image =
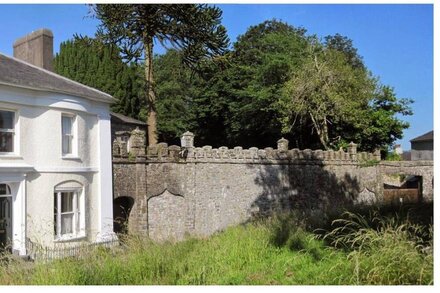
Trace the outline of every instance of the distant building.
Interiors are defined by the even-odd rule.
[[[433,131],[424,134],[411,140],[411,160],[415,161],[416,160],[433,160]]]
[[[402,155],[400,156],[402,156],[402,160],[405,161],[411,161],[411,151],[403,151]]]
[[[143,133],[146,138],[147,130],[147,123],[128,117],[118,113],[110,112],[111,120],[111,141],[113,142],[117,137],[125,135],[128,137],[130,136],[132,131],[136,128],[143,132]]]

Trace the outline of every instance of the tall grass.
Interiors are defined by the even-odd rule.
[[[347,258],[353,268],[353,275],[349,283],[360,284],[433,284],[433,232],[432,225],[427,227],[412,223],[406,219],[401,220],[398,216],[392,217],[384,217],[374,212],[367,218],[361,215],[348,212],[343,217],[332,222],[337,227],[324,236],[333,246],[345,250],[348,254]]]
[[[0,264],[0,284],[56,284],[89,285],[113,284],[124,285],[175,284],[179,285],[190,284],[318,284],[432,284],[433,269],[432,252],[426,248],[433,244],[413,237],[418,233],[413,233],[416,227],[397,225],[389,219],[382,219],[381,229],[377,229],[352,213],[334,222],[335,228],[324,236],[309,232],[294,213],[231,228],[207,238],[191,238],[178,243],[155,243],[143,237],[127,237],[119,248],[98,248],[91,252],[86,252],[78,258],[71,258],[44,263],[29,263],[7,255]]]

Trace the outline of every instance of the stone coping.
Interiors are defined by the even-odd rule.
[[[274,149],[270,147],[260,149],[253,147],[245,149],[239,146],[232,149],[227,147],[213,148],[210,146],[183,148],[176,145],[169,146],[165,143],[159,143],[159,144],[147,147],[146,155],[132,157],[130,160],[134,162],[138,161],[157,162],[179,162],[183,163],[196,162],[225,163],[266,163],[271,164],[286,163],[288,164],[305,162],[328,162],[351,163],[358,162],[379,161],[381,157],[376,154],[364,152],[357,153],[356,150],[350,152],[346,152],[342,150],[336,151],[329,151],[305,149],[306,150],[292,149],[288,150],[284,149]],[[114,162],[131,157],[128,153],[127,154],[114,155]]]

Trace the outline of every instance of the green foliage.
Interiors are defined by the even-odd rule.
[[[378,165],[381,162],[377,160],[367,160],[365,161],[360,162],[360,166],[361,168],[365,167],[369,167]]]
[[[398,115],[403,116],[412,115],[412,111],[410,105],[414,102],[410,99],[398,99],[395,94],[393,88],[381,85],[377,85],[371,99],[369,101],[369,107],[364,111],[359,114],[359,123],[356,129],[356,133],[352,136],[352,140],[360,143],[362,150],[371,151],[375,149],[385,149],[389,147],[398,139],[403,138],[403,130],[409,128],[409,123],[401,120],[396,117]],[[366,125],[369,127],[362,127]]]
[[[102,22],[98,28],[98,37],[117,45],[127,60],[137,60],[143,57],[148,60],[153,57],[147,47],[152,45],[155,40],[166,46],[170,46],[182,50],[185,63],[197,64],[201,59],[222,54],[227,46],[229,41],[225,29],[220,23],[222,12],[219,8],[205,4],[97,4],[92,6],[95,16]]]
[[[182,51],[182,60],[188,65],[196,67],[204,59],[223,54],[229,42],[225,28],[220,24],[222,12],[219,8],[205,4],[97,4],[92,6],[95,15],[101,22],[97,34],[98,38],[116,45],[127,60],[138,60],[143,58],[145,62],[144,82],[145,82],[144,94],[146,105],[143,115],[147,115],[148,131],[148,138],[149,144],[157,144],[156,96],[154,82],[153,57],[153,50],[154,42],[157,41],[165,46],[171,46]],[[166,126],[162,121],[162,127]]]
[[[178,243],[169,242],[155,243],[145,238],[133,236],[125,237],[121,246],[110,249],[98,247],[94,250],[85,252],[78,258],[68,258],[45,263],[36,263],[26,262],[11,255],[5,256],[0,260],[0,284],[55,285],[177,285],[240,284],[244,285],[271,284],[297,285],[314,284],[328,285],[333,284],[433,284],[433,244],[432,225],[423,224],[414,216],[428,211],[432,221],[432,209],[422,206],[417,209],[413,207],[402,209],[397,214],[384,210],[368,213],[347,213],[333,222],[332,230],[323,235],[312,233],[306,228],[308,220],[297,213],[280,215],[269,219],[229,228],[222,232],[207,238],[198,239],[190,238]]]
[[[163,78],[157,79],[157,87],[162,87],[162,93],[175,91],[176,100],[171,102],[166,96],[168,106],[159,110],[158,116],[167,117],[167,132],[176,133],[185,126],[191,129],[196,135],[198,143],[216,146],[226,145],[231,147],[235,145],[265,147],[271,145],[282,136],[290,140],[292,147],[317,149],[322,148],[338,149],[345,146],[351,141],[358,143],[360,151],[371,151],[388,146],[401,137],[408,124],[398,119],[397,115],[411,115],[410,100],[396,98],[392,88],[382,85],[368,71],[351,40],[338,34],[327,36],[323,43],[314,36],[306,36],[306,30],[277,20],[272,20],[250,27],[246,33],[238,38],[230,52],[219,59],[205,62],[199,67],[198,74],[188,80],[189,70],[178,66],[182,59],[181,55],[171,52],[160,58],[169,61],[155,64],[157,72],[163,72]],[[182,116],[170,113],[187,113],[188,120],[182,123]]]
[[[394,152],[387,152],[387,156],[386,154],[385,160],[390,161],[401,161],[402,159],[401,155],[398,154]]]
[[[348,62],[353,68],[358,69],[366,69],[361,56],[357,53],[357,49],[353,45],[352,40],[338,33],[333,36],[330,35],[325,37],[325,41],[324,43],[325,47],[329,49],[338,51],[343,53],[346,57]]]
[[[138,115],[141,108],[144,104],[142,96],[142,80],[139,76],[139,67],[133,63],[128,65],[124,63],[119,54],[119,50],[115,46],[107,45],[101,43],[95,39],[86,38],[65,41],[60,44],[60,51],[56,55],[54,59],[54,72],[81,83],[108,93],[117,99],[117,102],[112,105],[112,111],[120,113],[135,118],[140,118]]]
[[[383,284],[397,285],[408,284],[433,284],[433,257],[432,226],[428,228],[395,217],[391,218],[383,217],[374,212],[369,219],[357,214],[346,213],[345,217],[334,221],[336,228],[326,235],[335,247],[342,247],[348,250],[348,259],[355,270],[351,281],[355,284],[366,284],[370,285]],[[430,240],[426,242],[420,235],[426,236],[427,232]]]
[[[128,4],[124,5],[93,5],[96,17],[102,21],[97,35],[100,39],[119,45],[113,47],[89,45],[87,38],[83,38],[84,43],[64,44],[56,63],[56,72],[115,95],[119,101],[111,107],[114,111],[143,120],[149,119],[149,126],[155,134],[149,137],[149,142],[153,144],[157,133],[162,141],[173,144],[178,143],[180,135],[187,130],[194,131],[198,145],[258,147],[271,146],[282,136],[288,139],[291,147],[316,149],[323,148],[336,150],[352,141],[357,143],[359,151],[373,151],[378,148],[386,149],[396,140],[402,138],[403,132],[410,125],[397,117],[411,115],[411,100],[397,98],[392,87],[383,85],[369,72],[350,39],[339,34],[327,36],[323,42],[315,36],[307,36],[305,28],[297,28],[278,20],[269,20],[251,27],[237,39],[230,51],[225,50],[227,42],[226,32],[220,23],[221,10],[205,5],[146,5]],[[159,56],[152,56],[153,40],[174,48]],[[147,61],[142,65],[123,65],[120,54],[128,60],[136,60],[142,57]],[[195,20],[204,20],[197,26],[193,26]]]
[[[279,104],[282,117],[283,130],[286,134],[294,127],[298,116],[304,119],[309,119],[320,140],[321,145],[327,150],[331,147],[331,137],[346,137],[332,130],[334,128],[352,124],[358,112],[368,104],[368,97],[365,93],[372,87],[371,82],[363,69],[353,69],[343,53],[323,47],[317,40],[312,40],[306,51],[304,62],[299,70],[293,73],[285,88],[285,93],[281,98]]]
[[[287,247],[292,251],[301,252],[308,254],[314,259],[318,261],[326,254],[324,244],[322,241],[316,240],[316,236],[303,230],[302,225],[297,225],[298,221],[292,220],[296,217],[289,215],[285,216],[277,216],[272,224],[272,232],[270,240],[276,247]]]
[[[158,129],[160,140],[170,143],[180,144],[180,137],[185,131],[194,129],[194,106],[193,97],[200,95],[199,89],[196,84],[200,82],[200,78],[190,70],[187,66],[183,66],[183,57],[181,52],[176,50],[169,50],[167,54],[155,56],[154,61],[156,84],[155,90],[157,97]]]
[[[228,54],[223,66],[211,73],[210,68],[203,74],[207,84],[202,88],[201,95],[195,99],[197,125],[200,130],[196,135],[201,138],[202,142],[213,145],[226,145],[230,146],[239,145],[246,147],[257,146],[262,147],[271,145],[281,137],[281,127],[275,105],[282,90],[283,84],[289,76],[289,72],[300,64],[302,55],[298,54],[307,42],[304,36],[305,30],[295,28],[283,22],[272,20],[250,27],[244,35],[238,37],[233,50]]]
[[[280,96],[279,108],[282,114],[281,119],[284,132],[289,132],[296,124],[299,119],[310,119],[310,123],[319,138],[321,146],[327,149],[336,149],[342,144],[349,141],[356,141],[359,145],[360,150],[369,151],[389,145],[397,139],[401,138],[404,129],[408,128],[409,124],[398,119],[395,114],[408,115],[412,114],[409,107],[410,100],[396,98],[393,90],[389,87],[379,85],[377,79],[372,77],[363,65],[355,50],[350,46],[352,42],[337,35],[337,39],[327,39],[327,43],[323,46],[317,39],[312,39],[307,49],[303,64],[299,71],[293,72],[290,79],[286,84],[285,95]]]

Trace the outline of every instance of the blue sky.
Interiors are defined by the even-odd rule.
[[[331,4],[327,5],[317,4],[280,4],[276,5],[262,4],[222,4],[218,6],[223,10],[223,21],[232,42],[250,26],[255,25],[265,20],[274,18],[282,20],[292,25],[305,27],[309,34],[315,34],[319,37],[339,33],[350,38],[367,66],[375,76],[379,76],[382,83],[393,87],[398,97],[412,98],[415,102],[413,106],[414,116],[400,118],[411,123],[411,127],[404,132],[404,138],[396,143],[402,143],[404,150],[410,150],[409,140],[433,129],[433,4],[416,5],[412,4],[397,5],[373,4],[356,5],[346,4]],[[56,53],[59,49],[59,43],[73,37],[74,33],[93,36],[99,21],[87,17],[88,8],[85,4],[63,5],[34,5],[22,4],[16,5],[0,4],[0,52],[12,56],[12,43],[18,38],[32,31],[43,27],[51,29],[54,34],[54,48]],[[164,52],[158,48],[158,53]]]

